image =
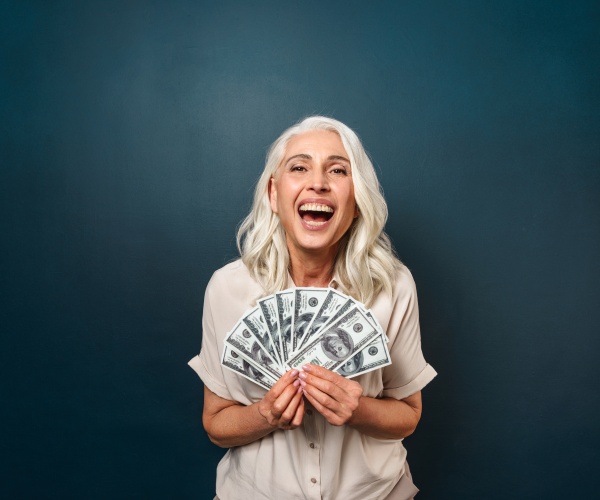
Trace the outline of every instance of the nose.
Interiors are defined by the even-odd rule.
[[[326,173],[320,169],[314,169],[310,178],[309,183],[308,189],[317,192],[325,192],[329,190],[328,179]]]

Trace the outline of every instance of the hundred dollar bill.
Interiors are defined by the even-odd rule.
[[[291,352],[292,344],[291,337],[293,326],[294,298],[294,294],[293,290],[285,290],[285,291],[275,293],[277,308],[277,317],[279,333],[280,347],[284,363],[286,363]]]
[[[252,363],[247,360],[234,349],[225,344],[221,364],[225,367],[254,382],[267,390],[268,390],[274,385],[275,381],[270,376],[259,369]]]
[[[322,329],[349,310],[355,304],[355,300],[334,289],[328,289],[328,292],[322,303],[321,307],[313,317],[311,322],[308,326],[299,344],[300,348],[307,344]]]
[[[277,315],[277,303],[274,295],[271,295],[258,300],[257,302],[261,310],[271,337],[271,340],[276,352],[278,364],[283,368],[285,364],[281,349],[280,334],[278,326]]]
[[[294,312],[292,342],[292,352],[295,352],[301,339],[306,331],[308,325],[311,323],[314,316],[319,309],[328,292],[327,288],[296,288],[294,292]]]
[[[353,308],[336,321],[320,331],[316,337],[302,348],[292,359],[288,360],[288,366],[295,369],[306,363],[318,365],[334,371],[349,358],[359,351],[378,335],[378,331],[371,323],[360,308]]]
[[[242,320],[250,330],[254,336],[261,344],[265,349],[271,359],[278,365],[280,364],[276,350],[271,339],[271,336],[267,325],[262,313],[262,309],[260,307],[256,307],[246,313]]]
[[[382,327],[374,315],[371,310],[368,310],[364,309],[365,315],[370,319],[372,323],[380,332],[386,343],[388,343],[389,339],[386,334]]]
[[[282,374],[278,366],[270,356],[264,347],[252,333],[244,321],[239,321],[233,329],[225,338],[225,343],[233,348],[247,360],[260,367],[263,372],[267,373],[276,380],[280,378]]]
[[[390,355],[384,338],[379,334],[375,339],[361,350],[346,360],[335,372],[347,378],[352,378],[357,376],[391,364]]]

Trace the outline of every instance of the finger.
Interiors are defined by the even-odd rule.
[[[362,396],[363,391],[362,387],[358,382],[345,378],[338,374],[324,368],[313,365],[305,365],[298,376],[301,380],[317,387],[322,391],[328,394],[338,401],[356,400]]]
[[[274,400],[278,398],[286,388],[295,381],[298,375],[299,371],[296,369],[292,369],[285,373],[271,388],[265,396]]]
[[[360,398],[362,394],[362,387],[357,382],[344,379],[344,387],[339,387],[333,383],[305,373],[300,373],[299,376],[305,395],[310,402],[314,404],[316,409],[333,425],[341,425],[346,423],[358,406]]]
[[[328,394],[317,387],[309,384],[307,384],[302,386],[303,391],[306,396],[312,398],[310,401],[312,403],[313,401],[317,402],[319,406],[330,409],[335,412],[341,405],[339,401],[338,401]]]
[[[303,404],[303,393],[299,388],[287,407],[284,412],[283,412],[279,421],[280,426],[288,429],[290,425],[295,417],[299,407]]]
[[[300,402],[296,411],[296,413],[290,424],[292,428],[296,428],[300,426],[302,423],[304,417],[305,411],[305,406],[304,399],[305,398],[301,397]]]
[[[294,382],[297,378],[299,372],[298,368],[289,370],[283,375],[280,378],[272,387],[269,391],[278,395],[282,393],[285,389],[287,387]]]
[[[322,379],[328,380],[334,383],[338,383],[342,380],[348,380],[340,375],[330,370],[318,365],[306,364],[301,367],[301,373],[303,372],[312,374]]]
[[[341,425],[344,423],[343,419],[339,416],[333,411],[321,404],[314,396],[309,393],[308,394],[305,390],[304,395],[308,401],[312,404],[316,411],[318,411],[327,421],[333,425]]]
[[[332,398],[338,401],[342,401],[347,398],[347,391],[342,387],[328,380],[324,379],[312,374],[313,373],[300,372],[299,376],[300,382],[303,388],[311,386],[328,395]]]
[[[283,414],[291,403],[294,398],[297,397],[299,391],[300,381],[295,381],[290,384],[286,386],[281,394],[273,401],[272,401],[270,410],[272,414],[275,418],[281,418]]]

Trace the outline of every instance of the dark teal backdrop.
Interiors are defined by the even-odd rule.
[[[0,495],[4,498],[212,498],[216,465],[223,452],[210,443],[201,427],[202,384],[186,363],[200,349],[202,292],[213,271],[235,257],[234,231],[249,207],[253,185],[262,168],[266,149],[282,130],[304,116],[317,113],[334,116],[357,130],[376,164],[390,206],[388,229],[399,254],[416,278],[420,300],[424,352],[440,375],[424,392],[424,415],[416,434],[405,441],[422,499],[590,498],[599,491],[600,283],[600,7],[598,1],[409,1],[405,2],[229,1],[4,1],[0,2],[0,194],[2,229],[1,371],[2,435]]]

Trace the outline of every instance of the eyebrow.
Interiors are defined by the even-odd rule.
[[[307,154],[302,153],[293,156],[287,159],[285,163],[289,163],[290,160],[301,158],[299,159],[311,160],[312,158],[313,157]],[[327,158],[328,161],[344,161],[350,164],[350,160],[345,157],[338,155],[332,155]]]

